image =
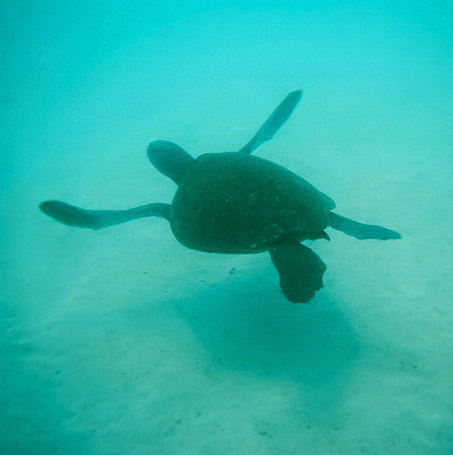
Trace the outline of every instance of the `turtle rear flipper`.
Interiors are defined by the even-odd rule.
[[[87,228],[95,230],[123,223],[133,220],[145,217],[156,216],[168,219],[169,217],[170,205],[163,203],[155,203],[141,206],[125,210],[88,210],[77,207],[61,201],[53,200],[41,202],[39,207],[42,212],[54,219],[69,226],[83,228]]]
[[[314,296],[316,291],[323,287],[322,277],[327,268],[321,259],[310,249],[294,240],[286,240],[273,244],[269,249],[270,254],[273,263],[278,272],[280,279],[280,286],[287,299],[294,303],[308,303]]]
[[[242,148],[238,151],[241,153],[250,154],[263,143],[271,139],[289,118],[302,96],[302,90],[297,90],[292,92],[284,99],[260,128],[253,138]]]
[[[391,239],[400,239],[402,235],[397,232],[377,225],[371,225],[360,223],[334,213],[330,211],[331,223],[331,227],[334,229],[361,240],[368,239],[388,240]]]

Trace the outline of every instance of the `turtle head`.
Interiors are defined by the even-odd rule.
[[[152,142],[148,147],[147,152],[148,159],[159,172],[173,180],[176,184],[180,184],[188,168],[192,165],[195,160],[191,155],[179,146],[169,141],[160,140]]]

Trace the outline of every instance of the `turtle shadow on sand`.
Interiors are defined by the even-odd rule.
[[[348,388],[349,379],[354,373],[354,367],[360,351],[360,341],[348,319],[341,302],[332,301],[326,291],[318,296],[316,304],[297,308],[290,304],[285,304],[275,288],[277,278],[269,266],[249,277],[237,280],[226,279],[198,292],[198,296],[167,303],[174,307],[191,328],[207,357],[207,375],[224,375],[225,369],[256,376],[270,382],[289,381],[295,384],[300,394],[294,405],[295,409],[301,406],[312,415],[324,418],[341,404],[343,394]],[[249,284],[259,279],[259,291]]]
[[[154,203],[125,210],[87,210],[56,200],[46,201],[40,204],[41,211],[58,221],[70,226],[97,230],[143,217],[157,216],[167,220],[176,239],[186,247],[204,252],[230,254],[252,254],[268,252],[280,278],[280,286],[286,298],[295,303],[306,303],[315,296],[315,292],[323,287],[323,275],[327,267],[315,252],[301,243],[306,240],[330,239],[325,229],[330,227],[361,240],[368,239],[390,240],[402,237],[396,232],[380,226],[363,224],[334,213],[335,202],[304,179],[285,168],[267,160],[251,155],[261,144],[270,140],[287,120],[302,97],[302,90],[296,90],[288,95],[277,107],[249,142],[237,152],[217,153],[206,153],[195,159],[178,145],[162,140],[152,142],[148,148],[148,158],[157,170],[174,181],[178,188],[171,204]]]

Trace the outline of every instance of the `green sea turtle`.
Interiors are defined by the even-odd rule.
[[[176,144],[166,141],[155,141],[150,144],[147,151],[148,158],[158,171],[172,179],[179,186],[171,204],[154,203],[126,210],[85,210],[60,201],[51,200],[40,203],[40,209],[46,214],[66,225],[96,230],[143,217],[156,216],[167,219],[177,240],[186,247],[206,252],[232,254],[248,254],[268,251],[280,277],[280,285],[285,296],[292,302],[307,303],[323,285],[322,277],[327,267],[312,250],[300,243],[305,240],[330,239],[324,229],[331,227],[359,239],[397,239],[402,237],[396,232],[379,226],[362,224],[334,213],[335,203],[331,198],[318,190],[308,182],[285,168],[270,161],[251,155],[253,151],[263,143],[271,139],[289,117],[302,96],[302,91],[298,90],[289,94],[279,105],[250,141],[237,152],[203,154],[196,159]]]

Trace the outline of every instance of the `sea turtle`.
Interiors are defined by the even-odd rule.
[[[285,168],[272,162],[252,155],[253,151],[263,143],[271,139],[289,117],[302,96],[302,90],[297,90],[289,94],[277,107],[251,140],[237,152],[203,154],[196,159],[176,144],[166,141],[153,141],[147,149],[148,158],[158,171],[170,178],[179,186],[171,204],[154,203],[126,210],[86,210],[55,200],[42,202],[39,207],[44,213],[66,225],[96,230],[143,217],[156,216],[167,219],[177,240],[186,247],[206,252],[232,254],[248,254],[268,251],[280,277],[280,286],[285,296],[292,302],[306,303],[314,297],[316,291],[323,286],[322,277],[327,267],[312,250],[300,243],[307,239],[313,240],[323,238],[330,240],[324,229],[331,227],[359,239],[397,239],[402,237],[396,232],[379,226],[362,224],[334,213],[335,203],[331,198],[318,190],[308,182]]]

